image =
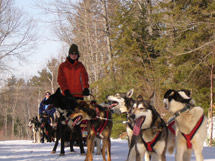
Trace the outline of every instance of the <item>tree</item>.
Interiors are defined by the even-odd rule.
[[[13,0],[1,0],[0,3],[0,70],[2,71],[8,69],[9,65],[4,62],[8,62],[8,60],[12,58],[15,60],[26,60],[27,51],[31,50],[32,45],[36,46],[35,45],[36,37],[34,33],[34,29],[33,20],[29,18],[26,17],[22,11],[14,7]]]

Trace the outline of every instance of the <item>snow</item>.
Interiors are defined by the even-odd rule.
[[[79,151],[80,153],[79,147],[74,147],[76,152],[74,153],[69,152],[69,147],[65,147],[65,156],[59,156],[60,146],[59,144],[56,154],[52,154],[50,153],[54,145],[54,143],[33,144],[31,140],[14,140],[12,141],[0,141],[0,160],[3,161],[50,161],[54,160],[65,161],[82,161],[85,159],[85,155],[80,155]],[[128,147],[127,140],[116,139],[112,139],[111,142],[111,153],[112,161],[125,161],[127,157],[128,149]],[[203,150],[204,161],[215,161],[215,147],[209,147],[205,146]],[[93,154],[93,160],[96,161],[101,161],[103,160],[101,155],[97,155]],[[174,154],[170,155],[166,153],[167,161],[174,161]],[[195,161],[195,157],[193,153],[191,161]],[[85,149],[86,151],[86,146]]]

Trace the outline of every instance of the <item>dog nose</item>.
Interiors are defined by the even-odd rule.
[[[130,118],[134,119],[135,118],[135,114],[131,114],[130,117]]]

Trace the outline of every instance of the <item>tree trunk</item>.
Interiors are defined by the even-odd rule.
[[[19,93],[18,94],[19,90],[19,86],[17,86],[16,89],[15,97],[15,101],[12,109],[12,115],[11,113],[12,117],[11,115],[12,119],[11,132],[11,138],[14,139],[14,135],[15,125],[15,120],[16,110],[18,97]]]
[[[112,47],[110,35],[110,28],[108,14],[106,0],[101,0],[103,4],[104,13],[105,29],[106,36],[107,46],[108,58],[108,60],[110,63],[113,57],[112,51]],[[111,73],[113,81],[113,86],[115,82],[115,74],[114,65],[112,62],[110,65]]]
[[[8,122],[7,117],[7,108],[5,109],[4,120],[4,137],[8,136],[7,135],[7,126]]]
[[[41,95],[40,91],[40,87],[39,86],[38,97],[38,111],[37,112],[39,121],[40,119],[39,113],[40,101],[41,103],[40,96],[41,98],[40,94]]]
[[[213,77],[214,65],[214,61],[215,47],[213,47],[212,58],[211,73],[211,77],[210,75],[211,79],[211,89],[210,94],[211,98],[210,107],[210,116],[211,120],[210,124],[211,122],[210,129],[210,145],[212,148],[213,136]]]

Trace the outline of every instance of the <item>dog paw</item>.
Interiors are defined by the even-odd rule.
[[[59,157],[60,156],[64,156],[66,154],[64,153],[60,153]]]
[[[72,153],[76,153],[76,151],[74,150],[69,151]]]
[[[51,154],[55,154],[57,152],[55,151],[51,151]]]

